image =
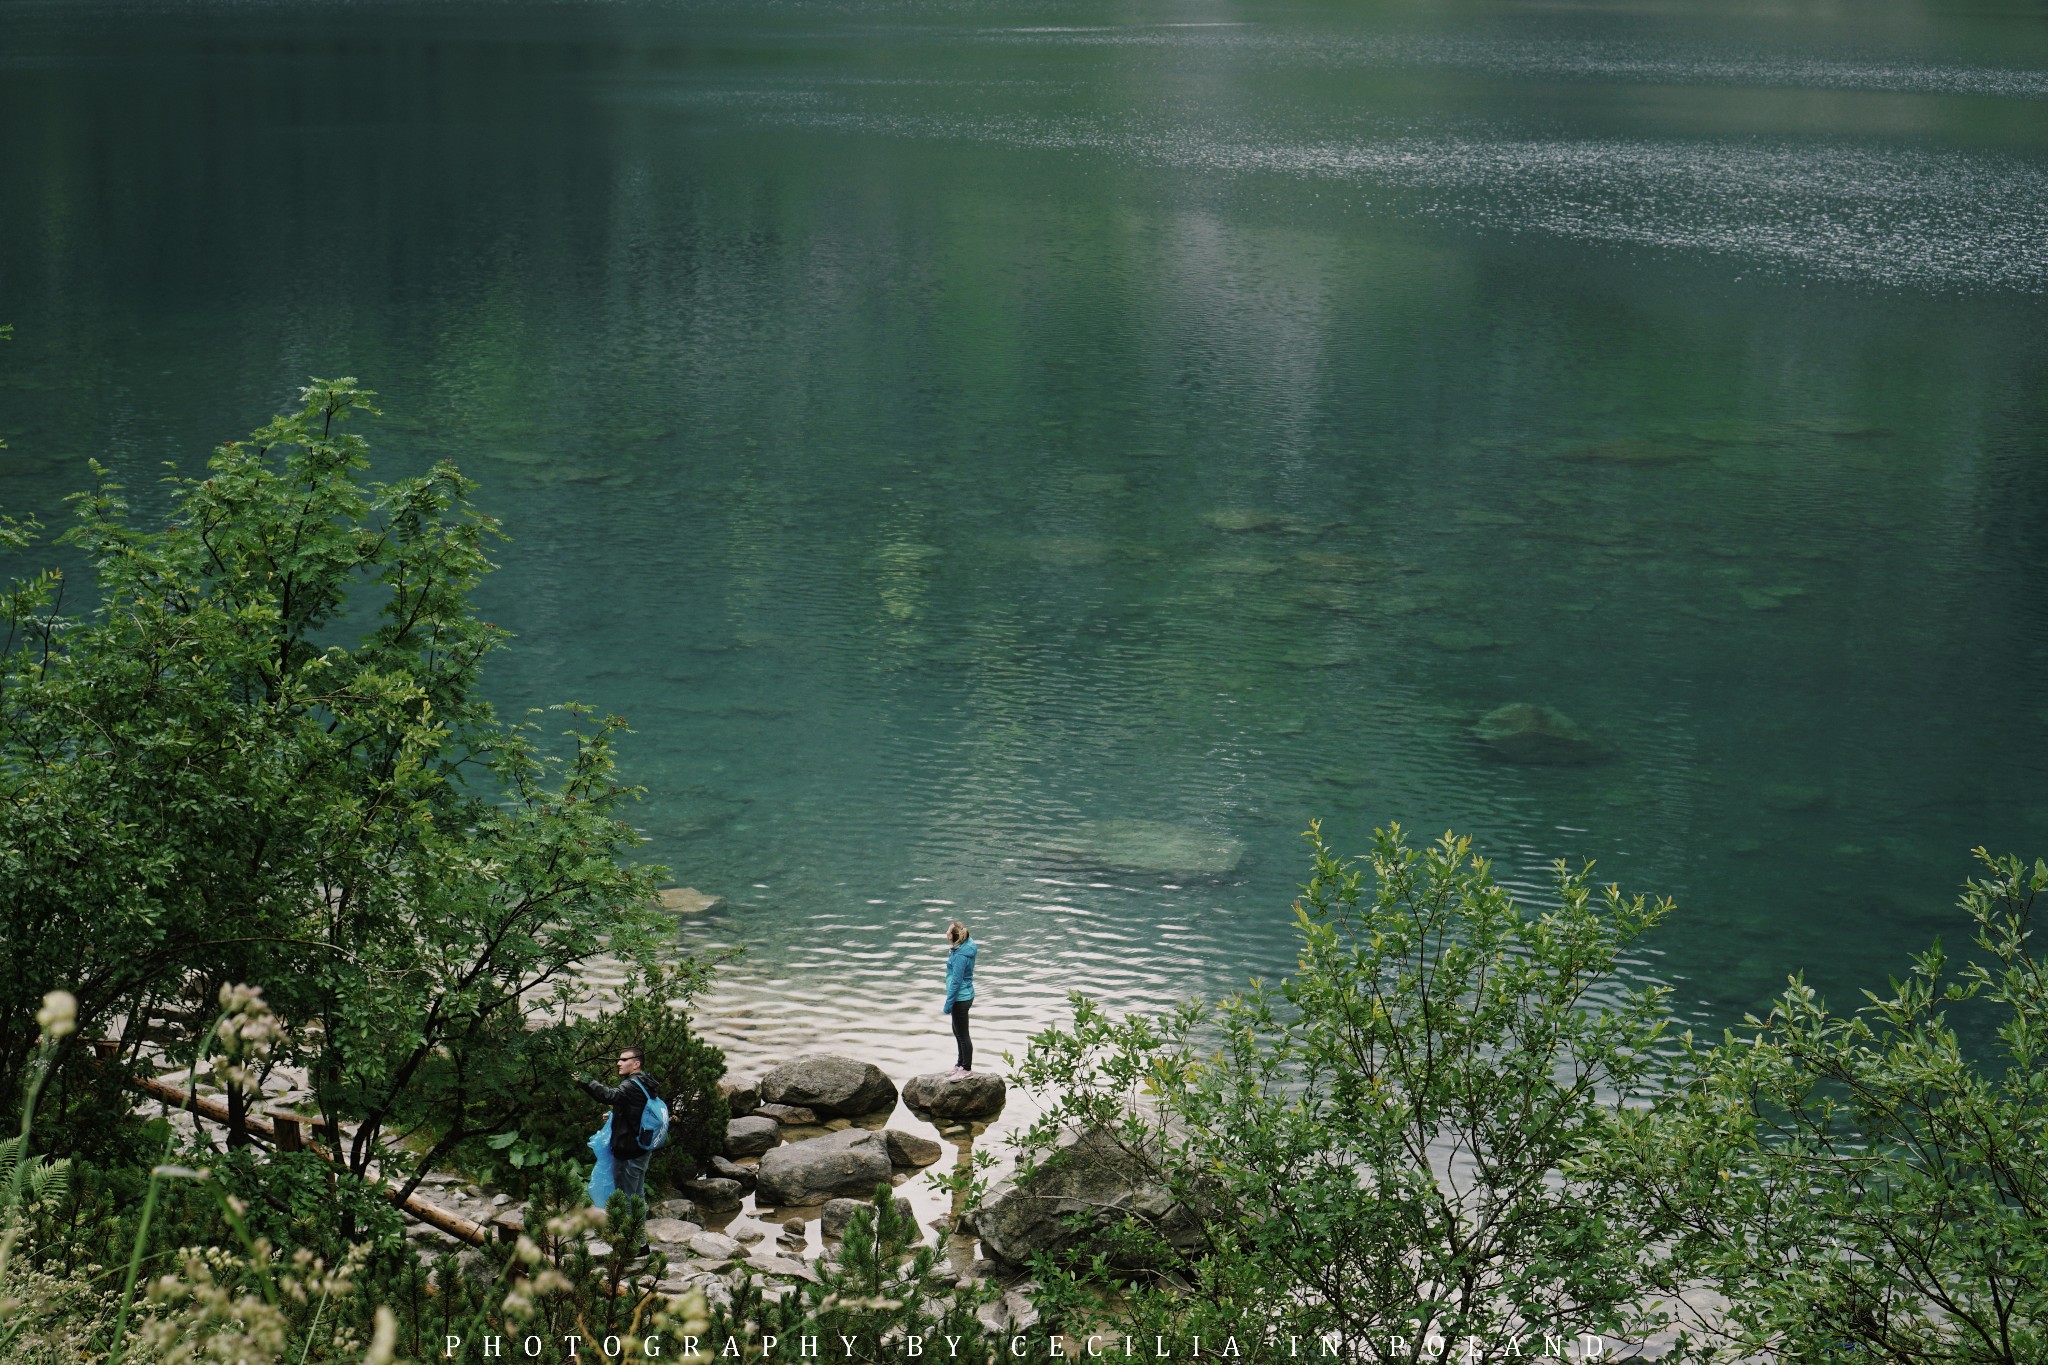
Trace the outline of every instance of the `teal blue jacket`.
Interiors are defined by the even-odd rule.
[[[973,975],[978,946],[975,940],[969,938],[949,950],[947,969],[947,989],[942,1013],[950,1013],[956,1001],[971,1002],[975,997]]]

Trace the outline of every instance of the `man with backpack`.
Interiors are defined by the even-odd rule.
[[[611,1107],[610,1143],[615,1191],[644,1200],[646,1179],[652,1154],[667,1138],[668,1111],[655,1079],[643,1069],[643,1051],[636,1045],[621,1050],[617,1063],[620,1085],[606,1086],[594,1080],[582,1080],[579,1085],[596,1100]]]

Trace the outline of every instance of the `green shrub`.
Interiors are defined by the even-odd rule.
[[[717,1088],[726,1071],[723,1052],[699,1038],[690,1026],[687,1007],[705,980],[709,964],[693,961],[675,965],[658,964],[632,977],[614,1002],[593,1017],[569,1017],[549,1031],[548,1047],[534,1050],[525,1084],[526,1101],[516,1128],[488,1141],[473,1142],[461,1150],[460,1162],[466,1168],[522,1195],[536,1187],[550,1165],[563,1164],[588,1174],[593,1158],[587,1141],[602,1123],[605,1111],[575,1083],[580,1076],[617,1084],[614,1060],[623,1046],[642,1046],[646,1070],[658,1080],[671,1109],[671,1137],[650,1166],[650,1189],[671,1187],[708,1169],[710,1158],[723,1150],[729,1106]]]
[[[1173,1246],[1144,1218],[1132,1218],[1078,1262],[1041,1265],[1047,1311],[1059,1322],[1113,1297],[1119,1323],[1181,1336],[1327,1339],[1349,1358],[1410,1362],[1427,1339],[1503,1341],[1544,1333],[1611,1332],[1634,1319],[1658,1266],[1654,1229],[1617,1217],[1623,1176],[1581,1162],[1604,1142],[1627,1104],[1654,1086],[1665,1015],[1661,990],[1622,990],[1614,980],[1620,956],[1670,909],[1592,886],[1586,873],[1558,865],[1550,909],[1519,907],[1462,838],[1413,850],[1396,828],[1380,832],[1364,871],[1339,861],[1313,827],[1314,873],[1295,909],[1300,966],[1274,988],[1259,982],[1211,1009],[1193,1001],[1166,1019],[1112,1019],[1078,996],[1073,1026],[1035,1035],[1018,1076],[1046,1102],[1028,1140],[1041,1154],[1074,1127],[1116,1145],[1179,1203],[1201,1209],[1198,1247]],[[1130,1286],[1109,1274],[1112,1264],[1160,1266],[1165,1277]]]
[[[1937,945],[1913,959],[1910,972],[1848,1014],[1832,1010],[1797,976],[1769,1012],[1710,1044],[1690,1045],[1668,1094],[1603,1155],[1633,1175],[1645,1213],[1676,1228],[1681,1269],[1726,1299],[1726,1311],[1697,1335],[1702,1353],[1726,1344],[1731,1354],[1772,1352],[1789,1359],[1911,1362],[1915,1365],[2037,1365],[2048,1358],[2048,964],[2038,952],[2031,912],[2048,883],[2048,867],[1979,852],[1989,875],[1967,884],[1960,904],[1972,927],[1977,957],[1957,965]],[[1981,1044],[1967,1046],[1949,1015],[1968,1011],[1986,1026]]]

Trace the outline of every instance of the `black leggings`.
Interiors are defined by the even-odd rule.
[[[969,1032],[969,1013],[972,1001],[956,1000],[951,1009],[952,1028],[957,1044],[957,1066],[962,1069],[971,1070],[973,1047]]]

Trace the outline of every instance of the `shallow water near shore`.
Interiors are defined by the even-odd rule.
[[[1309,820],[1355,851],[1378,823],[1469,832],[1534,902],[1558,857],[1681,904],[1629,967],[1709,1025],[1756,1007],[1795,969],[1847,1001],[1937,934],[1962,939],[1951,908],[1972,847],[2048,852],[2048,383],[2048,38],[2034,15],[1907,4],[1825,9],[1234,6],[1190,0],[1108,10],[1075,4],[121,5],[10,4],[0,101],[0,374],[0,504],[50,517],[96,456],[150,505],[157,466],[254,427],[308,374],[358,373],[386,396],[370,435],[387,476],[455,457],[512,536],[484,605],[519,637],[492,682],[508,711],[574,697],[628,717],[650,855],[728,905],[684,926],[690,946],[747,945],[701,1014],[744,1076],[797,1051],[843,1050],[905,1077],[946,1066],[942,926],[962,917],[984,944],[974,1030],[984,1066],[1063,1015],[1071,989],[1140,1009],[1286,971]],[[1472,737],[1479,717],[1516,701],[1557,708],[1599,742],[1599,763],[1504,764]]]

